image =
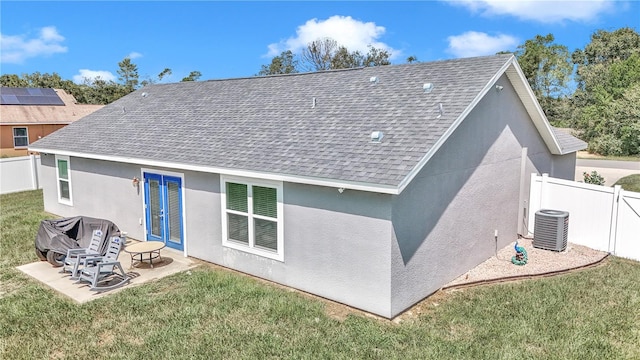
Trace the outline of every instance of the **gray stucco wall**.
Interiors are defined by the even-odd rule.
[[[393,200],[393,227],[391,284],[392,300],[392,316],[396,315],[495,254],[496,250],[517,239],[518,216],[521,196],[521,176],[525,176],[524,185],[527,189],[531,172],[563,173],[570,162],[551,155],[508,80],[504,76],[497,82],[504,87],[502,92],[490,91],[404,191]],[[527,157],[523,168],[522,155],[525,146]],[[498,230],[497,242],[493,235]]]
[[[198,246],[210,249],[210,255],[202,259],[231,268],[384,316],[390,316],[390,287],[389,283],[390,265],[389,253],[391,233],[390,195],[345,190],[341,195],[336,189],[307,185],[285,183],[283,189],[284,201],[284,262],[270,259],[222,246],[221,230],[208,234],[200,234],[197,239],[191,239],[190,243],[203,241]],[[213,206],[219,210],[221,205],[217,202]],[[215,216],[218,224],[220,215],[218,211]],[[198,258],[201,253],[193,254]]]
[[[123,231],[127,231],[130,236],[140,239],[144,236],[143,229],[140,223],[142,209],[142,199],[141,188],[133,187],[132,180],[134,176],[140,177],[139,166],[71,157],[69,161],[73,206],[58,203],[55,161],[55,156],[42,154],[41,160],[43,173],[42,180],[45,211],[64,217],[80,215],[107,219],[113,221]]]
[[[391,208],[389,195],[347,190],[340,194],[336,189],[305,185],[285,183],[283,187],[284,237],[285,262],[274,260],[222,246],[220,176],[215,174],[144,167],[159,173],[181,173],[184,179],[185,247],[188,255],[289,286],[384,316],[390,316],[390,270]],[[141,179],[141,166],[71,157],[70,164],[72,185],[73,207],[58,203],[54,155],[43,155],[43,182],[45,210],[60,216],[82,215],[109,219],[115,223],[133,239],[145,240],[144,223],[143,186],[134,187],[131,180],[135,176]]]

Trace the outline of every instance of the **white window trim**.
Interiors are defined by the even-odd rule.
[[[28,127],[20,126],[16,127],[13,127],[12,129],[12,133],[13,145],[14,149],[24,149],[28,148],[29,144],[29,136]],[[15,129],[25,129],[26,133],[27,145],[21,146],[16,146],[16,142],[15,141],[16,137],[15,134]]]
[[[62,155],[55,155],[56,180],[56,186],[58,197],[58,202],[66,205],[73,206],[73,198],[71,169],[70,162],[70,157]],[[69,199],[62,198],[59,184],[60,180],[68,181],[69,187]],[[59,173],[58,160],[63,160],[67,162],[67,179],[61,179]]]
[[[279,181],[275,181],[220,175],[221,212],[222,224],[222,242],[223,246],[283,262],[284,258],[283,199],[283,183]],[[253,218],[273,220],[274,219],[253,214],[253,203],[251,188],[253,186],[257,186],[275,188],[277,197],[277,217],[276,221],[277,227],[277,252],[271,251],[252,246],[254,242],[253,229]],[[227,218],[227,213],[237,213],[239,212],[227,209],[226,192],[226,184],[227,182],[247,185],[248,189],[249,235],[249,245],[247,245],[228,239]]]

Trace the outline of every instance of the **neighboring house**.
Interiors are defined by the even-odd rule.
[[[69,124],[74,121],[103,107],[103,105],[91,105],[77,104],[75,98],[61,89],[39,88],[15,88],[1,87],[0,92],[1,97],[0,108],[0,156],[20,156],[27,155],[29,144]]]
[[[64,216],[84,215],[111,219],[133,239],[158,240],[189,255],[391,318],[488,258],[522,234],[531,172],[546,173],[558,178],[574,179],[575,153],[587,145],[571,136],[558,135],[547,121],[514,57],[510,55],[495,56],[278,76],[149,85],[31,145],[30,150],[41,152],[45,211]]]

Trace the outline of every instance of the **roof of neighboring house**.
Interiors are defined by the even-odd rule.
[[[73,96],[62,89],[17,88],[9,88],[1,87],[0,92],[4,98],[0,107],[0,125],[7,125],[55,124],[68,124],[94,112],[105,105],[96,105],[78,104]],[[11,96],[18,101],[5,101],[5,94],[21,93],[19,90],[24,90],[25,94],[28,90],[37,91],[48,91],[47,96],[53,90],[62,103],[50,101],[55,96],[48,96],[47,105],[29,105],[29,96]],[[43,98],[43,96],[32,96],[36,98]],[[28,100],[20,102],[20,98]]]
[[[574,152],[586,149],[588,145],[587,143],[572,135],[575,130],[567,128],[559,128],[553,127],[553,130],[556,137],[557,138],[561,148],[565,153]]]
[[[32,150],[98,159],[245,176],[397,194],[404,188],[502,75],[506,73],[551,152],[555,154],[564,154],[513,55],[496,55],[487,57],[287,75],[149,85],[126,96],[30,146]],[[371,134],[379,130],[385,135],[380,143],[372,142]],[[424,83],[433,83],[433,89],[429,94],[423,90]]]

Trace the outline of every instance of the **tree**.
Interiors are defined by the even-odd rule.
[[[298,61],[290,50],[282,52],[279,56],[274,57],[269,65],[263,65],[258,75],[261,76],[282,74],[286,74],[297,73]]]
[[[165,68],[163,71],[158,74],[158,81],[161,81],[165,76],[170,75],[172,74],[172,70],[169,68]]]
[[[99,77],[92,80],[86,79],[83,85],[83,94],[85,99],[85,103],[92,104],[108,104],[126,95],[131,92],[123,85],[112,81],[103,80]]]
[[[518,46],[515,55],[531,87],[542,106],[545,111],[550,109],[549,103],[551,98],[556,98],[567,93],[567,84],[570,79],[573,69],[570,59],[569,51],[566,46],[553,43],[555,37],[551,34],[547,34],[546,36],[536,35],[534,39],[526,40],[524,44]]]
[[[27,87],[29,86],[27,81],[23,78],[15,74],[3,74],[1,75],[0,76],[0,85],[4,87]]]
[[[389,65],[391,55],[387,50],[376,48],[370,45],[368,47],[368,52],[364,54],[357,50],[352,52],[348,50],[345,46],[339,45],[334,39],[328,38],[321,38],[307,44],[307,47],[303,49],[298,59],[291,51],[282,52],[281,55],[274,57],[269,65],[262,65],[261,69],[258,75],[266,75],[290,73],[296,73],[300,71],[322,71],[326,70]]]
[[[577,66],[577,80],[578,86],[573,97],[573,115],[570,122],[573,127],[580,131],[580,137],[589,143],[589,151],[606,155],[640,155],[640,111],[637,104],[640,99],[640,34],[629,28],[622,28],[614,31],[597,30],[591,37],[591,42],[582,49],[577,50],[572,54],[573,61]]]
[[[411,63],[418,62],[418,58],[416,56],[412,55],[408,57],[407,57],[406,61],[407,63]]]
[[[128,92],[133,92],[138,86],[138,78],[139,78],[137,66],[133,63],[129,57],[125,57],[122,61],[118,63],[119,68],[117,72],[119,76],[119,80],[123,83]]]
[[[611,32],[604,30],[598,30],[592,34],[590,43],[586,45],[584,49],[577,49],[572,55],[573,62],[577,67],[577,76],[578,88],[587,93],[600,84],[608,76],[607,71],[610,66],[614,63],[628,59],[631,56],[640,52],[640,34],[630,28],[622,28]]]
[[[330,69],[342,69],[351,68],[362,67],[365,61],[365,56],[360,53],[359,51],[349,52],[347,48],[341,45],[333,55],[330,62]]]
[[[341,69],[361,67],[368,67],[388,65],[390,64],[389,58],[391,57],[387,50],[376,48],[370,45],[368,53],[364,55],[358,51],[349,52],[347,48],[343,46],[340,46],[331,59],[331,69]]]
[[[301,57],[302,61],[302,66],[309,71],[322,71],[331,69],[331,61],[339,47],[338,43],[333,38],[322,38],[313,41],[306,46],[302,51]]]
[[[144,79],[141,83],[142,86],[146,86],[158,82],[162,81],[162,80],[165,76],[170,75],[172,74],[172,70],[169,68],[165,68],[164,70],[157,75],[157,80],[156,80],[149,78],[145,80]]]
[[[202,75],[201,72],[197,71],[191,71],[189,75],[181,80],[181,82],[193,81],[197,81],[201,76]]]

